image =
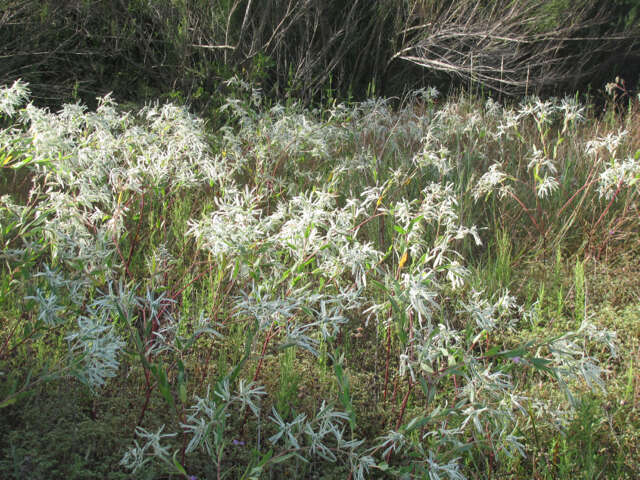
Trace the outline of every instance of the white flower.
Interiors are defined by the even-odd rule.
[[[427,271],[416,274],[403,274],[401,280],[403,287],[408,296],[409,303],[413,310],[417,312],[420,324],[424,318],[430,323],[433,312],[439,308],[437,301],[439,294],[440,286],[435,279],[435,271]]]
[[[606,149],[608,151],[610,158],[615,158],[618,149],[622,141],[628,134],[627,130],[621,129],[616,134],[610,133],[603,137],[599,137],[594,140],[589,140],[586,144],[588,154],[596,156],[602,148]]]
[[[547,197],[559,188],[559,183],[554,177],[550,176],[545,176],[540,183],[536,184],[536,192],[538,197],[542,199]]]
[[[502,170],[502,164],[496,163],[489,167],[489,169],[478,181],[473,190],[473,196],[476,201],[482,197],[490,195],[494,191],[497,186],[501,185],[509,178]]]
[[[612,198],[616,191],[623,186],[632,186],[637,184],[640,179],[640,161],[630,157],[621,162],[615,161],[599,175],[598,190],[599,196],[608,200]]]
[[[0,112],[10,117],[14,115],[18,107],[24,103],[28,98],[30,93],[28,88],[28,84],[23,82],[20,80],[16,80],[11,87],[4,87],[0,88]]]
[[[545,157],[543,150],[539,150],[534,144],[533,149],[533,153],[530,161],[527,167],[528,170],[534,170],[535,175],[539,175],[541,169],[545,169],[554,174],[558,171],[553,161]]]
[[[262,237],[263,233],[260,223],[261,210],[258,206],[260,198],[255,195],[255,191],[246,188],[242,190],[230,190],[222,197],[215,200],[217,210],[208,216],[199,221],[189,220],[187,234],[196,237],[202,246],[218,258],[231,255],[238,255],[241,248],[249,248],[255,242]]]
[[[579,103],[575,97],[566,97],[563,98],[559,107],[558,108],[564,115],[564,119],[562,133],[566,132],[570,124],[573,124],[580,121],[584,119],[584,114],[585,107]]]

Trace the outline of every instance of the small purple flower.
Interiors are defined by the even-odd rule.
[[[188,477],[188,480],[197,480],[197,477],[194,475],[192,475]]]
[[[511,360],[515,363],[522,363],[522,358],[518,356],[515,356],[514,358],[513,356]]]
[[[233,445],[240,446],[246,445],[244,441],[234,439],[233,442],[232,440]]]

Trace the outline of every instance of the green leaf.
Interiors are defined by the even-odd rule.
[[[166,370],[161,363],[151,365],[151,371],[156,379],[158,383],[158,388],[160,392],[167,402],[172,408],[175,407],[175,403],[170,387]]]
[[[180,360],[178,360],[178,394],[180,401],[184,404],[186,404],[187,400],[186,376],[183,362]]]
[[[338,383],[339,392],[338,393],[338,398],[348,414],[351,428],[355,430],[355,413],[352,402],[351,396],[349,379],[345,374],[341,364],[340,360],[334,361],[334,370]]]
[[[407,233],[403,228],[398,225],[394,225],[393,227],[395,231],[402,235],[406,235]]]
[[[427,418],[422,417],[424,418],[417,419],[417,418],[413,419],[406,425],[405,432],[407,434],[415,430],[420,429],[424,426],[428,424],[430,420],[430,417],[425,417]]]
[[[186,404],[187,400],[187,392],[186,385],[184,384],[180,384],[179,386],[179,390],[178,390],[180,401],[184,404]]]
[[[17,401],[30,395],[33,392],[30,390],[26,391],[24,391],[14,395],[7,398],[1,402],[0,403],[0,409],[7,407],[16,403]]]
[[[13,396],[6,399],[4,401],[0,402],[0,409],[4,408],[13,404],[17,402],[18,398],[18,396]]]
[[[490,349],[485,355],[487,357],[500,357],[507,358],[522,357],[527,354],[527,345],[523,346],[510,350],[503,351],[499,351],[499,347],[495,346]]]
[[[250,464],[244,474],[242,475],[241,480],[258,480],[262,472],[263,468],[271,459],[273,455],[273,451],[272,449],[265,453],[255,466],[253,466]],[[254,450],[252,455],[259,455],[258,451]],[[279,463],[281,460],[275,459],[272,461],[275,463]]]
[[[288,453],[284,455],[274,457],[271,461],[273,464],[281,463],[295,456],[296,455],[292,452],[293,453]]]
[[[173,462],[173,464],[179,473],[180,473],[186,477],[188,476],[188,475],[184,467],[178,462],[176,457],[178,452],[179,451],[175,451],[172,458]]]
[[[553,369],[548,366],[548,365],[552,363],[550,360],[536,357],[534,358],[529,359],[530,362],[536,369],[555,375],[555,373]]]

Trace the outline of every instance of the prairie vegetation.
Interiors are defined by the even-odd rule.
[[[505,106],[486,98],[461,93],[442,100],[434,87],[415,91],[396,103],[378,98],[311,109],[292,101],[274,104],[249,85],[233,78],[228,85],[236,93],[215,110],[217,131],[178,105],[154,103],[138,109],[120,107],[110,96],[101,98],[95,111],[70,103],[54,113],[30,104],[28,86],[19,82],[0,90],[0,269],[0,452],[2,478],[388,478],[634,478],[640,468],[639,432],[640,244],[640,122],[636,108],[596,116],[592,108],[572,98],[542,100],[532,96]]]

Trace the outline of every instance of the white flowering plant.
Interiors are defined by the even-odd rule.
[[[138,478],[164,475],[248,478],[310,474],[327,468],[346,478],[365,479],[376,475],[457,480],[537,460],[540,434],[553,435],[569,424],[583,394],[601,395],[612,372],[602,363],[603,347],[614,358],[619,340],[589,317],[583,281],[575,295],[583,301],[581,324],[540,331],[542,292],[536,302],[501,274],[498,287],[483,280],[500,231],[531,250],[528,260],[548,255],[546,241],[560,249],[581,238],[594,253],[604,244],[595,235],[605,226],[633,238],[638,190],[637,145],[624,133],[593,136],[589,142],[570,138],[586,124],[584,107],[574,100],[527,99],[518,109],[489,101],[475,105],[464,99],[436,104],[437,90],[420,91],[395,108],[390,100],[372,99],[355,105],[335,104],[321,112],[296,105],[266,105],[259,90],[233,79],[244,97],[228,99],[219,112],[229,124],[213,133],[183,106],[154,104],[129,112],[106,95],[93,112],[76,103],[54,113],[28,103],[28,86],[18,83],[0,91],[0,112],[7,127],[0,131],[2,186],[0,209],[1,313],[9,322],[0,329],[0,408],[15,408],[50,382],[85,390],[91,399],[120,397],[130,405],[118,467]],[[501,268],[511,268],[510,249],[502,248]],[[550,395],[535,396],[535,385],[543,383]]]

